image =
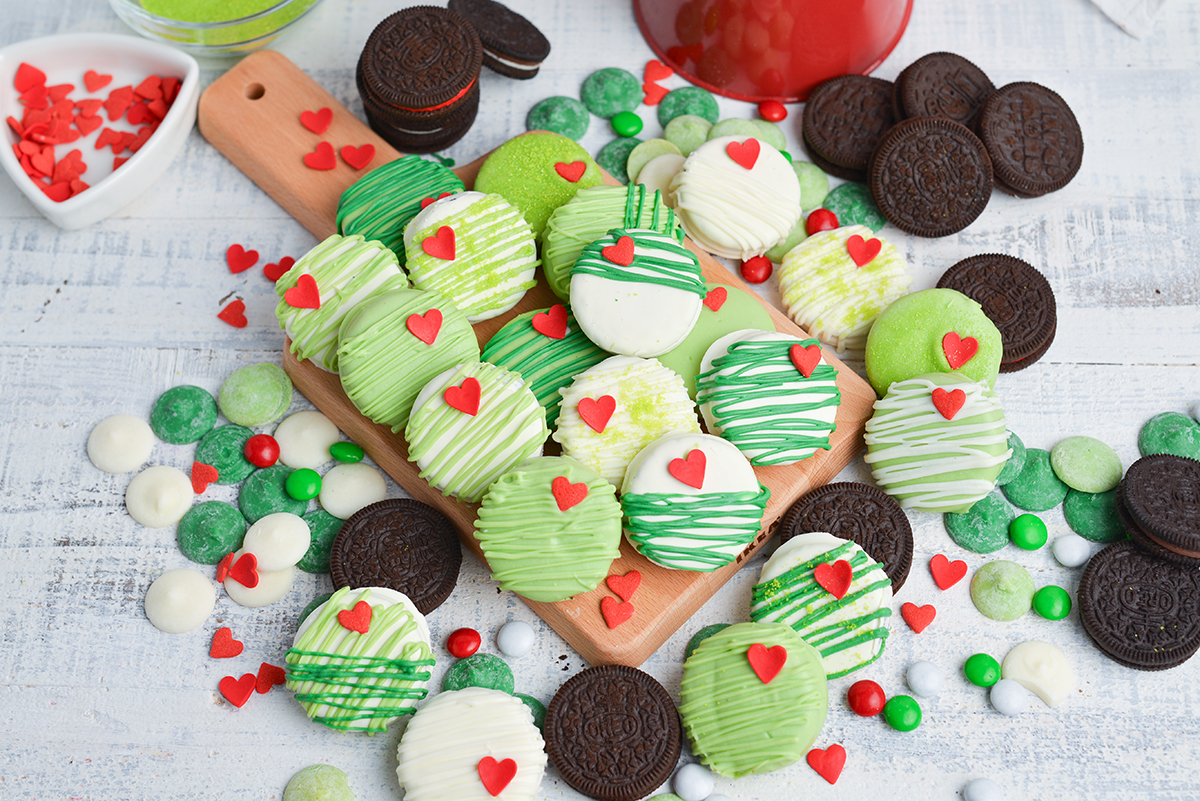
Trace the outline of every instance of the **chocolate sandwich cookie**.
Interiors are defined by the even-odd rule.
[[[1014,372],[1035,363],[1048,349],[1056,333],[1056,300],[1050,284],[1040,272],[1024,260],[1001,254],[983,254],[965,259],[952,266],[942,276],[936,287],[956,290],[979,303],[985,315],[995,324],[1001,335],[1002,347],[1001,372]]]
[[[1128,540],[1142,552],[1156,559],[1182,564],[1178,558],[1173,553],[1149,538],[1133,519],[1123,497],[1122,487],[1118,486],[1114,493],[1114,508],[1117,519],[1122,527],[1124,538]]]
[[[991,162],[981,142],[966,126],[945,118],[921,117],[906,120],[894,126],[883,136],[871,158],[870,175],[871,193],[881,213],[892,223],[905,232],[926,237],[946,236],[964,229],[982,213],[990,197],[993,185]]]
[[[431,507],[411,499],[388,499],[368,505],[347,519],[335,539],[330,552],[329,569],[335,590],[345,587],[386,587],[407,595],[422,614],[429,614],[449,596],[456,585],[462,558],[460,545],[454,527],[446,516]]]
[[[1006,85],[992,93],[985,102],[978,118],[979,135],[991,159],[998,188],[1021,197],[1036,197],[1062,188],[1075,176],[1082,162],[1083,148],[1082,132],[1072,110],[1057,93],[1036,83],[1019,82]]]
[[[900,97],[903,118],[930,116],[947,118],[971,127],[985,102],[995,88],[990,79],[973,63],[959,55],[946,52],[938,52],[923,56],[904,70]]]
[[[682,730],[677,710],[668,692],[651,676],[634,668],[616,665],[590,668],[569,679],[556,693],[547,710],[544,732],[547,754],[563,780],[575,790],[599,801],[637,801],[657,788],[671,776],[681,752]]]
[[[1122,521],[1137,544],[1142,545],[1148,540],[1152,546],[1146,550],[1183,565],[1200,566],[1200,461],[1169,454],[1156,454],[1139,458],[1127,471],[1117,491],[1118,514],[1127,514],[1129,518]]]
[[[898,592],[907,578],[913,558],[913,532],[906,513],[892,497],[872,486],[854,482],[827,484],[811,491],[796,501],[784,515],[779,525],[781,544],[801,534],[811,532],[825,532],[842,539],[853,541],[873,559],[881,564],[892,583],[892,593]]]
[[[466,18],[474,27],[480,38],[483,47],[482,64],[499,74],[518,79],[529,79],[537,75],[540,65],[549,54],[551,45],[542,32],[526,18],[494,0],[450,0],[448,8]]]
[[[839,171],[826,170],[839,177],[864,183],[871,155],[880,140],[894,122],[891,99],[893,86],[890,81],[859,75],[844,75],[827,80],[814,88],[804,106],[802,130],[805,144],[816,164],[824,169],[829,165]]]
[[[1090,559],[1081,577],[1077,595],[1081,622],[1086,632],[1101,651],[1122,665],[1139,670],[1162,670],[1178,666],[1188,660],[1200,647],[1200,570],[1168,563],[1141,552],[1130,543],[1117,543],[1107,547]]]

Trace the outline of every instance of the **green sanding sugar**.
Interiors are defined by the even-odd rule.
[[[279,0],[140,0],[142,7],[151,14],[182,23],[199,24],[191,29],[179,25],[171,30],[171,38],[178,44],[191,44],[237,51],[237,45],[266,37],[279,31],[314,6],[320,0],[294,0],[269,13],[270,9],[280,5]]]
[[[596,160],[600,167],[617,180],[626,185],[630,181],[626,166],[630,154],[643,140],[633,137],[623,137],[612,140],[604,146],[596,156]]]
[[[457,661],[447,672],[443,680],[442,691],[460,690],[469,687],[482,687],[512,694],[515,686],[514,676],[504,659],[488,654],[477,653],[469,657]]]
[[[142,0],[142,6],[150,13],[178,21],[207,23],[222,22],[239,19],[259,13],[277,4],[279,0]]]
[[[983,554],[993,552],[1002,548],[1008,543],[1009,537],[1008,528],[1015,516],[1015,512],[999,491],[993,491],[974,504],[968,511],[960,513],[947,513],[943,515],[944,525],[952,540],[961,547],[973,552]]]
[[[1067,495],[1063,505],[1063,513],[1069,527],[1082,537],[1093,542],[1108,543],[1125,539],[1127,535],[1116,508],[1116,489],[1101,493],[1089,493],[1072,490]]]
[[[886,220],[875,204],[866,185],[858,183],[845,183],[831,190],[823,200],[823,207],[833,212],[837,218],[839,226],[864,225],[877,232],[886,224]]]

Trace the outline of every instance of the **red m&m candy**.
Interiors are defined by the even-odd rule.
[[[780,102],[773,100],[768,100],[759,103],[757,108],[762,119],[772,122],[779,122],[785,119],[788,114],[786,107]]]
[[[860,716],[871,717],[880,713],[884,707],[886,699],[884,692],[880,685],[870,680],[859,680],[849,687],[847,699],[852,710]]]
[[[771,261],[765,256],[760,255],[751,258],[742,262],[741,269],[741,273],[744,280],[752,284],[759,284],[764,282],[771,276],[773,269]]]
[[[449,653],[456,658],[463,659],[471,656],[476,653],[481,643],[481,636],[478,631],[470,628],[459,628],[452,632],[447,639],[446,648]]]
[[[279,458],[280,452],[280,447],[278,443],[272,436],[264,434],[257,434],[247,440],[244,449],[244,453],[247,460],[254,465],[261,468],[265,468],[273,466]]]
[[[839,225],[836,215],[830,210],[821,208],[817,209],[810,213],[806,220],[806,231],[809,236],[821,231],[836,229]]]

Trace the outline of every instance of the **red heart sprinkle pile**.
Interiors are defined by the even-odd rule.
[[[564,512],[582,502],[588,496],[588,486],[585,482],[573,483],[565,476],[558,476],[551,481],[551,492],[560,511]]]
[[[614,575],[607,576],[606,581],[608,588],[618,595],[623,601],[630,601],[641,584],[642,576],[640,572],[636,570],[630,570],[622,576]]]
[[[517,764],[511,757],[498,762],[490,755],[480,760],[477,766],[478,775],[486,791],[493,797],[498,796],[509,784],[515,776],[517,771]]]
[[[289,256],[280,259],[279,263],[269,263],[264,266],[264,275],[273,282],[278,281],[280,277],[290,270],[295,263],[295,259]]]
[[[672,460],[667,467],[670,475],[685,484],[697,489],[702,489],[706,470],[706,455],[701,449],[694,449],[687,454],[685,459],[677,458]]]
[[[239,679],[229,676],[222,678],[219,683],[219,689],[222,695],[232,704],[238,708],[242,707],[254,692],[256,687],[256,676],[252,673],[246,673]]]
[[[952,420],[965,404],[966,396],[964,390],[958,389],[948,392],[943,388],[937,387],[932,390],[931,397],[933,404],[939,413],[947,420]]]
[[[406,320],[406,327],[416,338],[428,345],[434,345],[443,322],[443,316],[439,309],[434,308],[427,311],[424,315],[412,314]]]
[[[321,141],[317,145],[314,151],[303,156],[303,163],[311,169],[318,170],[333,170],[336,166],[336,156],[332,145],[327,142]]]
[[[198,461],[194,461],[191,470],[191,482],[194,493],[198,495],[203,494],[209,484],[218,479],[218,470],[212,466]]]
[[[833,744],[827,750],[813,749],[808,753],[806,758],[809,765],[823,778],[831,784],[835,784],[843,769],[846,758],[845,748],[839,744]]]
[[[456,240],[454,230],[448,226],[440,226],[434,236],[426,237],[422,243],[422,250],[431,257],[449,261],[454,260],[456,256]]]
[[[231,302],[218,313],[218,318],[230,325],[236,328],[244,328],[248,325],[248,321],[245,315],[245,302],[239,298]]]
[[[758,678],[765,684],[769,684],[781,671],[787,661],[787,649],[781,645],[775,645],[768,649],[763,643],[754,643],[747,649],[747,659]]]
[[[975,356],[978,350],[978,340],[973,337],[960,338],[958,333],[952,331],[945,334],[942,341],[942,349],[947,362],[952,370],[956,370],[969,361]]]
[[[758,140],[754,138],[749,138],[740,143],[733,140],[726,145],[726,153],[737,164],[747,170],[753,169],[761,152],[761,146]]]
[[[368,143],[356,148],[349,145],[341,147],[340,154],[343,160],[350,166],[356,170],[361,170],[370,164],[370,162],[374,159],[376,151],[374,146]]]
[[[612,596],[604,596],[600,603],[602,615],[609,629],[613,629],[626,622],[631,618],[635,610],[634,605],[628,602],[622,602]]]
[[[585,397],[580,400],[577,405],[577,410],[582,420],[591,428],[598,433],[603,433],[615,410],[616,402],[614,396],[606,395],[596,399]]]
[[[45,73],[35,67],[26,63],[20,63],[14,78],[14,87],[18,92],[23,94],[37,86],[44,86],[46,79]]]
[[[565,180],[572,183],[578,182],[583,175],[586,169],[586,164],[582,161],[577,160],[569,163],[557,162],[554,166],[556,173]]]
[[[459,411],[472,416],[476,415],[480,405],[481,387],[478,380],[473,377],[467,377],[460,386],[452,386],[447,388],[444,393],[444,401],[451,407]]]
[[[816,583],[836,598],[840,600],[846,595],[852,583],[853,573],[850,563],[845,560],[838,560],[832,563],[823,563],[814,568],[814,579]]]
[[[259,574],[257,568],[257,557],[252,553],[246,552],[228,568],[228,578],[233,580],[251,589],[257,586],[259,582]]]
[[[283,668],[263,662],[260,666],[256,679],[256,689],[257,693],[262,694],[268,693],[273,686],[284,684],[286,680],[286,674]]]
[[[324,107],[315,112],[306,110],[302,111],[299,118],[302,126],[314,133],[320,135],[324,133],[328,128],[332,121],[333,115],[331,109]]]
[[[936,615],[936,608],[930,604],[919,607],[909,601],[901,605],[901,616],[915,633],[921,633],[934,619]]]
[[[632,238],[626,235],[623,235],[618,238],[617,242],[613,245],[603,247],[601,252],[603,257],[612,263],[622,266],[628,266],[634,261],[634,251],[635,247]]]
[[[719,311],[726,301],[728,297],[728,290],[724,287],[715,287],[707,292],[703,305],[715,312]]]
[[[373,611],[371,604],[364,600],[359,600],[353,608],[339,611],[337,617],[340,624],[346,629],[364,634],[369,632]]]
[[[567,311],[564,305],[555,304],[546,312],[540,312],[535,314],[532,319],[532,326],[536,331],[549,338],[560,340],[564,339],[567,333]]]
[[[949,589],[965,577],[968,567],[967,563],[959,559],[952,562],[943,554],[935,554],[930,561],[930,570],[936,584],[943,591]]]
[[[804,378],[809,378],[821,362],[821,350],[819,345],[804,346],[796,343],[789,348],[789,357],[793,364]]]
[[[297,285],[286,290],[284,294],[284,301],[293,308],[312,309],[319,309],[321,304],[319,289],[313,277],[306,273],[299,276],[297,280]]]
[[[862,236],[856,234],[847,238],[846,249],[848,254],[859,268],[869,264],[880,252],[882,245],[881,241],[875,238],[864,240]]]
[[[229,627],[220,627],[215,631],[210,648],[210,658],[231,658],[240,655],[245,647],[243,643],[233,638],[232,632]]]

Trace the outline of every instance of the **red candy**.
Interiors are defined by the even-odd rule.
[[[885,705],[886,697],[883,690],[879,684],[873,681],[864,679],[856,682],[849,688],[847,699],[852,711],[863,717],[871,717],[880,713]]]
[[[244,453],[247,460],[257,467],[266,468],[273,466],[278,460],[280,453],[280,447],[278,443],[272,436],[264,434],[257,434],[247,440],[244,449]]]
[[[785,119],[788,115],[787,109],[782,103],[772,100],[768,100],[759,103],[758,110],[761,117],[765,120],[772,122],[779,122]]]
[[[476,653],[481,644],[481,636],[478,631],[470,628],[459,628],[451,633],[447,639],[446,646],[447,651],[454,657],[459,659],[466,658]]]
[[[836,229],[839,225],[836,215],[832,211],[825,209],[818,209],[809,214],[806,221],[806,231],[809,236],[813,236],[817,232]]]
[[[741,269],[741,273],[744,280],[752,284],[759,284],[765,282],[771,275],[773,271],[773,267],[771,261],[765,256],[760,255],[742,262]]]

